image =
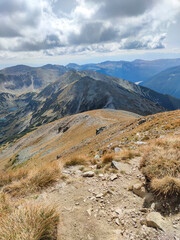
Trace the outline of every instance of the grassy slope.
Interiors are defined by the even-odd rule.
[[[9,168],[4,172],[0,172],[0,185],[3,186],[0,196],[0,221],[2,219],[0,226],[4,239],[8,238],[13,240],[24,239],[56,239],[56,226],[58,222],[59,213],[57,213],[54,207],[48,208],[44,205],[38,206],[34,204],[31,194],[40,192],[59,180],[62,177],[60,171],[64,163],[66,166],[80,164],[85,160],[84,164],[92,164],[95,154],[99,153],[99,149],[104,151],[98,165],[101,165],[101,171],[110,171],[110,164],[113,159],[127,162],[131,159],[137,156],[141,156],[141,162],[140,167],[147,180],[149,190],[160,196],[167,198],[169,196],[179,197],[180,193],[180,183],[179,178],[180,170],[179,155],[180,137],[180,111],[169,112],[148,116],[142,119],[135,115],[130,113],[120,111],[100,110],[95,110],[62,119],[41,127],[35,131],[26,135],[15,144],[6,148],[1,155],[1,168],[4,168],[5,164]],[[35,152],[31,159],[24,164],[12,169],[12,162],[16,163],[23,154],[27,157],[30,152]],[[108,126],[101,134],[96,136],[96,129],[102,126]],[[118,146],[123,150],[119,153],[114,155],[114,148]],[[17,235],[13,236],[12,223],[16,221],[15,227]],[[64,129],[70,127],[67,131],[58,133],[59,126]],[[140,145],[137,141],[143,141],[149,143]],[[56,160],[57,154],[61,154],[62,158]],[[24,233],[21,230],[24,226],[28,226]],[[19,216],[23,220],[20,223]],[[41,227],[38,231],[36,226]],[[50,234],[53,238],[48,238]]]

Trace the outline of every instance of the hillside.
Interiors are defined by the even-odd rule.
[[[10,95],[12,98],[4,98],[3,103],[0,125],[1,134],[0,139],[1,143],[12,140],[25,134],[40,125],[74,114],[96,109],[112,109],[130,111],[142,115],[146,115],[164,111],[166,110],[172,110],[180,108],[180,100],[169,96],[160,94],[147,88],[142,87],[130,82],[117,78],[110,77],[96,72],[88,71],[79,72],[72,70],[74,71],[69,71],[63,75],[56,81],[50,84],[38,93],[28,93],[20,96]],[[14,106],[13,111],[10,111],[9,105]]]
[[[55,81],[68,70],[66,67],[58,65],[59,66],[53,65],[47,65],[40,67],[34,68],[36,67],[31,67],[23,65],[17,65],[17,66],[6,68],[0,71],[0,93],[4,92],[14,94],[19,94],[31,92],[39,92],[45,87],[49,84]]]
[[[108,61],[96,64],[89,64],[81,65],[73,64],[68,64],[67,67],[70,68],[80,71],[87,70],[99,72],[110,76],[115,77],[121,78],[132,82],[144,82],[155,75],[168,68],[180,65],[180,59],[160,59],[158,60],[154,60],[150,61],[144,60],[135,60],[131,62],[129,61]]]
[[[93,239],[104,240],[115,239],[134,240],[145,239],[149,240],[166,239],[170,240],[178,239],[180,232],[179,224],[180,218],[179,200],[180,192],[179,173],[179,160],[180,111],[160,113],[144,117],[128,112],[105,109],[86,112],[67,117],[42,126],[13,143],[1,146],[0,167],[5,171],[0,173],[0,219],[0,232],[4,240],[12,234],[12,225],[16,230],[17,236],[24,240],[30,237],[29,229],[35,234],[40,222],[44,233],[53,233],[53,239],[75,240],[84,239]],[[30,224],[32,217],[35,224]],[[42,217],[46,220],[46,225]]]
[[[141,83],[141,85],[147,87],[163,94],[168,94],[177,98],[180,98],[180,66],[176,66],[178,67],[169,68],[164,71],[161,72],[151,78],[145,82]]]

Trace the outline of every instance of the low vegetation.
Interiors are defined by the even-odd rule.
[[[0,223],[2,218],[3,219],[6,215],[7,215],[11,213],[12,209],[12,202],[10,198],[10,196],[8,196],[8,195],[4,193],[0,193]]]
[[[135,157],[141,156],[139,155],[141,154],[137,151],[128,149],[123,149],[122,151],[117,154],[117,160],[123,160],[127,161]]]
[[[10,184],[7,185],[3,187],[2,191],[8,193],[12,196],[16,196],[27,195],[27,194],[39,191],[51,185],[55,182],[60,178],[60,173],[59,164],[55,162],[51,163],[49,163],[43,167],[40,167],[36,169],[29,172],[27,177],[23,179],[22,177],[19,181],[14,181]]]
[[[145,148],[141,150],[145,153],[144,154],[140,164],[140,168],[149,183],[150,188],[158,195],[165,197],[169,196],[175,196],[180,195],[180,139],[176,136],[172,136],[170,137],[166,137],[149,142],[148,146],[144,147]]]
[[[8,215],[1,219],[0,226],[0,239],[3,240],[53,240],[57,239],[56,234],[56,230],[59,218],[54,208],[40,205],[27,204],[21,206],[17,209],[13,209],[13,211]]]
[[[112,162],[114,158],[114,154],[106,154],[108,155],[104,155],[102,161],[103,164],[107,164]]]
[[[73,157],[69,160],[66,162],[64,166],[67,167],[79,165],[86,165],[88,160],[87,157],[81,156],[76,156],[74,157]]]
[[[11,182],[20,180],[26,178],[28,174],[28,170],[24,168],[21,168],[21,169],[6,171],[3,172],[2,170],[0,173],[0,186],[3,186],[11,183]]]

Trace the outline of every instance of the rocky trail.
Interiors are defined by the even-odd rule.
[[[62,169],[62,179],[54,186],[50,188],[36,197],[36,202],[45,202],[51,205],[55,205],[60,214],[60,223],[58,227],[58,239],[61,240],[142,240],[180,240],[180,214],[169,216],[165,218],[154,210],[154,203],[150,204],[149,208],[144,207],[145,202],[149,200],[149,195],[145,192],[145,188],[142,186],[145,181],[144,177],[138,169],[140,157],[130,160],[130,164],[121,165],[123,171],[114,170],[110,168],[105,174],[97,170],[95,164],[87,167],[75,166]]]

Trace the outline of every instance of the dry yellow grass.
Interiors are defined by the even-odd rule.
[[[180,143],[180,139],[176,136],[172,137],[151,141],[147,147],[141,149],[141,151],[145,153],[144,154],[140,164],[140,168],[145,176],[150,180],[150,179],[155,178],[162,178],[166,176],[177,177],[180,172],[180,153],[179,149]]]
[[[25,204],[27,205],[20,206],[18,209],[14,209],[11,214],[10,214],[2,219],[0,223],[0,239],[3,240],[53,240],[57,239],[56,232],[58,230],[56,230],[59,218],[54,208],[40,205]]]
[[[114,154],[108,154],[104,156],[103,157],[102,162],[103,164],[107,164],[113,161],[114,157]]]
[[[3,186],[9,184],[14,181],[17,180],[15,181],[26,178],[28,174],[28,170],[24,168],[22,170],[22,168],[17,170],[3,171],[5,172],[1,171],[0,174],[0,186]]]
[[[180,179],[175,178],[167,176],[161,179],[157,179],[157,178],[152,179],[151,183],[151,187],[154,192],[158,195],[166,197],[176,196],[176,197],[180,196]]]
[[[89,159],[85,156],[75,156],[73,157],[64,164],[65,167],[67,167],[79,165],[86,165],[87,164]]]
[[[141,154],[137,151],[128,149],[124,149],[120,152],[118,152],[117,156],[117,160],[129,160],[135,157],[141,156],[139,155]]]
[[[12,203],[9,195],[8,195],[4,193],[0,193],[0,223],[2,218],[3,219],[6,215],[9,215],[7,214],[11,213],[12,209]]]
[[[54,163],[49,163],[44,166],[41,169],[40,167],[29,172],[28,177],[24,179],[18,180],[20,181],[15,181],[8,185],[4,186],[2,190],[7,193],[11,194],[11,196],[16,196],[27,195],[27,194],[39,191],[51,185],[55,182],[60,178],[60,170],[59,163],[57,162],[52,162]]]
[[[142,154],[143,152],[143,157],[140,163],[140,168],[142,172],[150,183],[151,188],[156,194],[164,197],[171,196],[176,196],[180,195],[180,179],[179,181],[180,173],[180,141],[179,136],[168,136],[161,139],[154,140],[149,142],[148,146],[141,148]]]

